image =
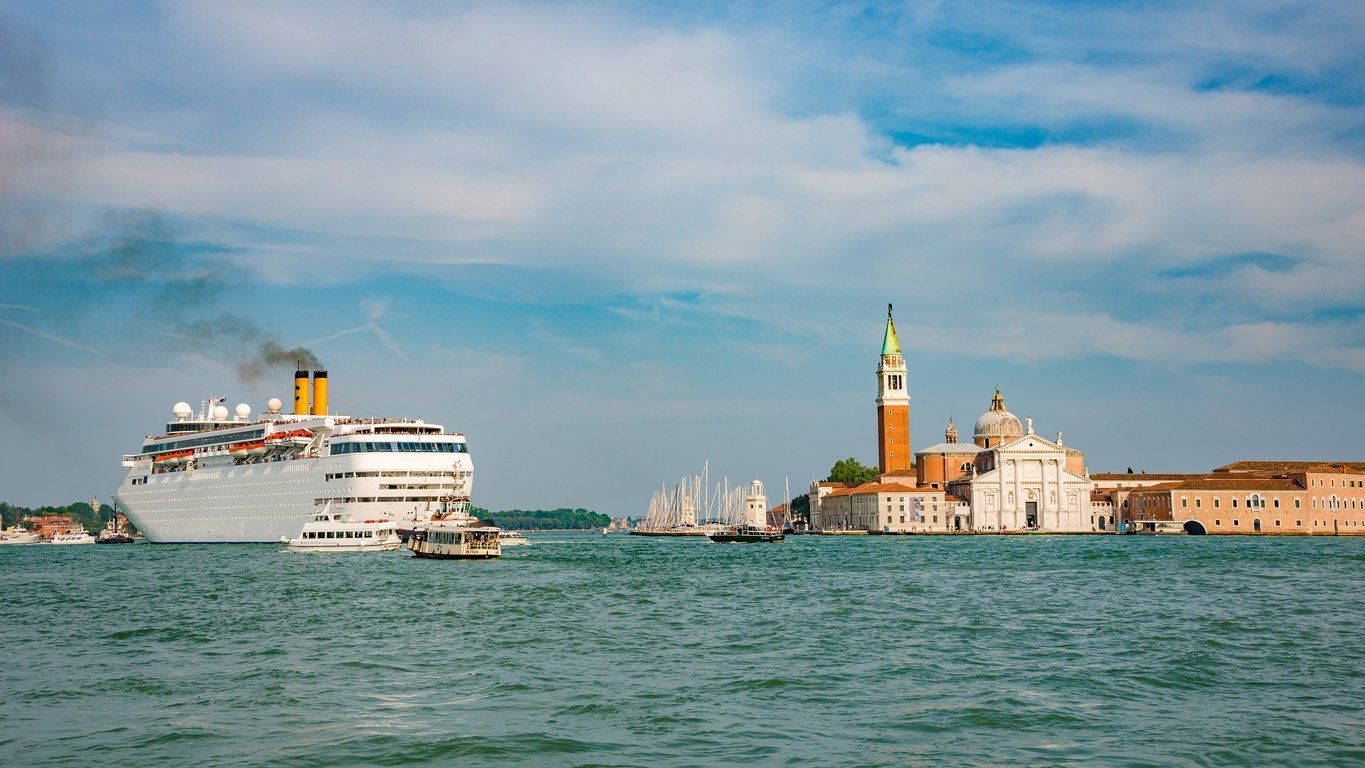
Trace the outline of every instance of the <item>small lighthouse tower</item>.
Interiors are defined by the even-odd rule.
[[[750,483],[749,492],[746,497],[745,518],[744,525],[764,529],[767,525],[767,502],[763,482],[755,480]]]
[[[910,439],[909,397],[906,380],[907,371],[895,329],[892,314],[892,305],[888,303],[888,312],[883,344],[877,372],[878,387],[876,400],[878,424],[879,475],[911,467],[912,451]]]

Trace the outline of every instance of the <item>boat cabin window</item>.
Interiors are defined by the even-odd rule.
[[[467,444],[463,443],[443,442],[417,442],[357,441],[355,442],[341,442],[333,443],[330,447],[330,455],[340,455],[354,453],[383,452],[418,452],[467,453]]]

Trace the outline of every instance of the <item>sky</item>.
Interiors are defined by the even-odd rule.
[[[306,348],[328,368],[336,411],[425,418],[467,434],[476,468],[474,503],[494,509],[579,506],[618,516],[643,514],[651,490],[711,462],[713,476],[764,480],[775,499],[789,477],[795,495],[845,455],[875,463],[875,373],[887,303],[893,303],[909,370],[913,444],[939,443],[949,415],[965,434],[999,385],[1012,412],[1085,452],[1090,471],[1201,471],[1238,459],[1365,459],[1365,6],[1357,2],[474,3],[260,2],[0,2],[0,499],[29,505],[110,496],[124,473],[117,460],[169,420],[171,404],[217,395],[256,406],[291,391],[292,358]]]

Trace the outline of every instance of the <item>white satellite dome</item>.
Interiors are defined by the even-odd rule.
[[[228,419],[229,412],[226,406],[220,405],[214,407],[213,412],[213,418],[218,421],[224,421]]]
[[[235,414],[238,420],[247,420],[251,414],[251,408],[249,404],[241,403],[235,406]]]
[[[282,401],[277,397],[271,397],[267,403],[268,411],[273,414],[279,413],[283,405]]]
[[[178,419],[188,419],[192,414],[192,409],[189,403],[181,401],[174,404],[172,411],[173,415]]]

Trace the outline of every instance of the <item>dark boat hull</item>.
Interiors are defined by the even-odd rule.
[[[713,542],[722,543],[776,543],[784,540],[784,535],[780,533],[765,534],[761,533],[716,533],[708,536]]]

